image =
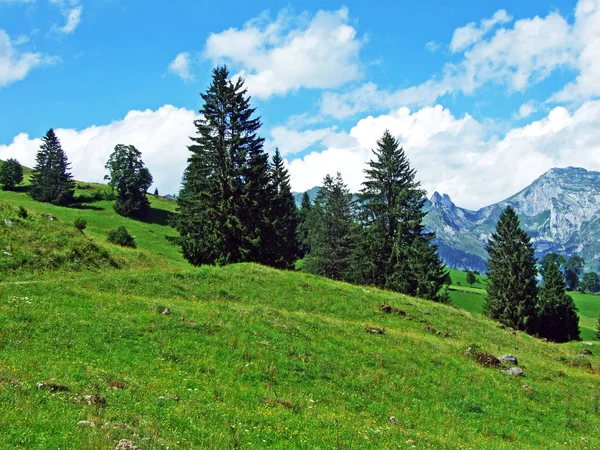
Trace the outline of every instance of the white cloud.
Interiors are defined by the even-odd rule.
[[[425,189],[431,194],[435,191],[448,193],[458,205],[475,209],[504,199],[522,189],[543,173],[553,167],[579,166],[592,170],[600,170],[600,101],[588,101],[572,113],[563,107],[553,108],[545,118],[511,130],[502,137],[489,135],[487,127],[469,115],[458,118],[442,106],[428,107],[412,112],[407,108],[400,108],[385,115],[361,119],[350,132],[351,141],[340,145],[332,145],[320,152],[315,152],[289,163],[293,190],[302,191],[320,183],[325,174],[340,171],[353,192],[360,189],[366,162],[371,158],[370,150],[386,128],[399,138]]]
[[[430,41],[425,44],[425,48],[429,51],[433,53],[437,51],[439,49],[440,45],[434,41]]]
[[[568,84],[559,92],[553,96],[552,101],[582,101],[600,96],[600,52],[600,0],[580,0],[575,11],[575,23],[571,34],[576,56],[575,67],[579,72],[576,80]]]
[[[66,23],[62,26],[55,25],[53,29],[61,33],[68,34],[72,34],[81,22],[81,17],[83,6],[78,4],[80,0],[50,0],[50,3],[57,5],[60,9]]]
[[[503,24],[511,21],[512,17],[508,15],[505,10],[499,10],[489,19],[483,19],[478,26],[475,22],[472,22],[463,27],[458,28],[454,31],[450,46],[450,50],[454,53],[465,50],[472,45],[477,42],[497,24]]]
[[[455,93],[471,95],[478,89],[489,83],[506,86],[509,92],[522,92],[531,85],[543,81],[559,68],[574,68],[582,58],[579,54],[575,36],[599,33],[600,25],[596,23],[596,15],[600,15],[595,9],[577,15],[575,24],[571,26],[564,17],[554,11],[543,18],[537,17],[517,20],[511,28],[501,27],[488,39],[484,38],[485,33],[498,24],[507,22],[510,17],[502,9],[490,19],[482,21],[480,26],[473,25],[457,29],[463,31],[453,38],[453,49],[464,49],[463,59],[458,63],[445,63],[441,76],[432,78],[420,84],[392,91],[381,90],[374,83],[367,83],[353,91],[343,93],[325,92],[322,101],[322,113],[341,118],[363,111],[376,110],[392,107],[431,105],[442,96]],[[590,57],[587,66],[594,66],[590,73],[596,74],[596,64],[600,75],[600,54],[598,58]],[[590,22],[587,33],[576,31],[584,28],[585,19]],[[582,3],[589,2],[600,3],[600,0],[580,0],[579,11]],[[586,85],[593,86],[593,76]],[[600,93],[600,87],[596,82],[595,87]],[[593,26],[590,16],[594,17]]]
[[[529,102],[522,104],[519,109],[517,113],[514,117],[517,119],[521,119],[529,117],[531,114],[535,113],[538,109],[538,108],[534,101],[529,101]]]
[[[174,60],[169,63],[168,69],[170,72],[176,75],[186,82],[194,81],[194,75],[191,71],[191,57],[190,53],[186,52],[182,52],[177,55]]]
[[[0,29],[0,87],[6,87],[12,83],[23,79],[35,68],[43,65],[55,63],[57,58],[44,55],[38,52],[20,52],[13,47],[13,43],[8,35],[4,30]]]
[[[72,171],[76,179],[87,181],[102,181],[105,174],[105,164],[117,143],[133,145],[142,152],[142,158],[154,178],[154,186],[158,187],[161,193],[178,193],[181,178],[190,154],[187,147],[191,142],[189,137],[197,134],[193,122],[198,117],[194,111],[166,105],[155,111],[131,111],[121,120],[102,126],[93,126],[80,130],[56,128],[55,131],[72,165]],[[24,164],[32,167],[35,163],[35,156],[41,143],[40,138],[33,139],[25,134],[19,134],[9,145],[0,145],[0,159],[15,158]]]
[[[359,56],[362,41],[358,39],[356,30],[350,23],[348,9],[344,7],[336,11],[318,11],[312,19],[306,15],[292,16],[290,12],[285,10],[279,14],[275,21],[269,21],[267,16],[263,15],[246,23],[242,29],[231,28],[220,33],[209,35],[203,54],[215,63],[226,62],[240,69],[238,75],[244,77],[251,95],[262,98],[294,92],[301,88],[333,88],[358,78],[361,74]]]

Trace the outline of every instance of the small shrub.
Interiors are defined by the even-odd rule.
[[[136,248],[136,245],[134,241],[134,237],[130,235],[124,226],[121,226],[116,229],[109,232],[108,237],[108,241],[114,244],[119,245],[125,247]]]
[[[17,210],[17,216],[22,219],[27,219],[28,215],[28,213],[26,209],[22,206],[19,206]]]
[[[87,221],[83,218],[81,217],[79,217],[75,219],[74,224],[75,228],[81,232],[85,229],[87,225]]]

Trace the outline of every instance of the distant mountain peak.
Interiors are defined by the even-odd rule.
[[[483,208],[477,211],[471,211],[454,205],[448,196],[435,192],[425,207],[428,213],[424,223],[427,229],[436,233],[440,255],[447,265],[454,268],[485,270],[485,263],[487,256],[485,245],[496,225],[499,215],[506,206],[510,205],[517,211],[524,229],[531,236],[538,258],[552,251],[566,256],[577,255],[581,256],[586,260],[588,269],[595,270],[600,262],[600,182],[600,172],[590,171],[580,167],[567,167],[550,169],[524,189],[503,201]]]

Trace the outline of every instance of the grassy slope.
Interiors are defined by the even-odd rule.
[[[92,202],[93,209],[58,208],[33,202],[22,193],[0,193],[0,201],[26,207],[32,215],[48,212],[60,220],[44,233],[67,233],[78,214],[88,221],[87,237],[121,263],[125,270],[52,272],[21,285],[13,281],[32,278],[21,271],[0,286],[0,448],[68,448],[109,449],[119,438],[130,438],[143,449],[183,448],[449,448],[600,448],[600,416],[598,410],[600,351],[592,347],[594,354],[579,358],[582,344],[548,345],[522,334],[514,335],[469,312],[395,294],[338,283],[299,273],[283,272],[249,264],[220,268],[190,268],[163,236],[174,233],[158,218],[143,224],[114,215],[109,202]],[[527,376],[515,380],[464,357],[465,347],[475,344],[494,354],[514,352]],[[139,249],[129,251],[105,243],[107,231],[123,223],[136,237]],[[40,380],[68,385],[69,392],[53,393],[35,387]],[[153,199],[154,215],[161,218],[175,205],[167,200]],[[105,407],[89,406],[83,396],[97,393],[106,399]],[[377,309],[384,302],[406,312],[406,316],[384,314]],[[386,329],[382,336],[365,333],[366,327]],[[110,381],[124,382],[125,389],[109,388]],[[96,426],[76,425],[83,419]],[[443,332],[433,335],[427,326]],[[166,307],[172,314],[159,314]]]
[[[450,269],[450,273],[453,283],[450,289],[450,296],[453,304],[474,314],[482,314],[485,291],[485,285],[486,281],[485,277],[477,276],[478,282],[471,287],[466,281],[466,274],[462,271]],[[582,340],[591,340],[595,338],[597,322],[600,315],[600,295],[585,294],[577,292],[569,292],[577,307],[580,320],[580,328]]]

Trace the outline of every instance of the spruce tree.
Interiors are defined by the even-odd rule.
[[[36,164],[32,172],[30,194],[34,200],[51,203],[59,205],[67,205],[73,202],[74,198],[75,183],[69,170],[70,166],[67,157],[62,148],[60,142],[56,136],[52,128],[46,133],[41,146],[36,156]]]
[[[229,78],[229,71],[223,66],[214,69],[211,84],[205,93],[201,94],[204,104],[200,112],[201,118],[195,121],[198,133],[189,149],[191,153],[183,178],[182,187],[178,197],[178,215],[173,224],[180,233],[180,243],[184,256],[193,264],[226,264],[247,261],[266,263],[279,259],[268,252],[273,249],[266,243],[273,230],[270,213],[274,190],[270,177],[268,156],[263,149],[263,140],[257,133],[261,125],[259,118],[254,118],[255,109],[250,107],[250,99],[240,77],[233,83]]]
[[[537,298],[536,263],[533,246],[528,235],[521,229],[519,219],[514,209],[508,206],[501,214],[495,230],[486,247],[489,256],[488,263],[488,275],[487,296],[484,306],[485,313],[491,318],[497,320],[507,326],[520,330],[531,332],[535,332],[536,298]]]
[[[358,255],[353,258],[353,272],[357,281],[382,287],[411,295],[415,295],[434,300],[448,300],[438,295],[447,273],[437,253],[437,248],[432,242],[435,234],[425,232],[422,222],[426,213],[422,211],[425,200],[425,192],[415,179],[416,171],[410,167],[410,163],[398,141],[386,130],[373,152],[376,157],[368,163],[369,167],[365,171],[366,178],[359,196],[360,212],[360,221],[364,228],[364,233],[357,249]]]
[[[301,204],[298,214],[299,218],[298,228],[297,235],[297,240],[299,244],[299,257],[303,258],[310,252],[310,247],[308,237],[309,225],[308,220],[312,205],[308,192],[304,192],[302,197]]]
[[[13,190],[16,185],[20,184],[23,180],[23,170],[21,164],[15,159],[12,158],[5,161],[2,165],[0,169],[0,184],[2,184],[2,190]]]
[[[577,309],[572,298],[565,291],[566,283],[557,263],[552,263],[546,266],[544,285],[539,290],[538,317],[538,327],[537,332],[539,336],[555,342],[565,342],[579,339],[579,319],[577,313]]]
[[[266,264],[279,268],[288,269],[292,268],[299,254],[299,250],[297,238],[298,216],[297,208],[291,191],[290,178],[278,148],[276,149],[271,163],[271,184],[273,195],[270,207],[270,220],[272,231],[266,238]]]
[[[308,238],[310,248],[310,252],[305,259],[305,268],[309,272],[337,280],[345,280],[348,275],[353,245],[353,224],[352,197],[339,172],[334,178],[327,174],[308,216],[309,227]]]
[[[117,144],[105,167],[109,171],[109,175],[105,176],[108,183],[116,192],[117,196],[114,206],[115,211],[120,215],[125,217],[142,218],[146,216],[150,208],[150,204],[146,194],[148,189],[152,183],[153,179],[149,171],[145,166],[141,158],[141,152],[132,145],[127,145]]]

